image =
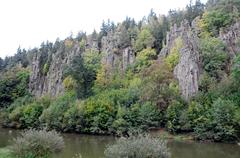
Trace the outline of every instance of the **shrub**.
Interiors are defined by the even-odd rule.
[[[213,77],[219,80],[224,76],[223,73],[226,68],[226,62],[228,58],[228,56],[226,52],[225,51],[225,46],[223,42],[217,38],[211,37],[207,37],[203,39],[202,39],[200,44],[201,54],[203,61],[203,66],[204,70],[208,73],[210,77]]]
[[[129,114],[132,119],[132,125],[141,130],[145,131],[149,129],[151,127],[159,127],[160,123],[160,121],[162,118],[162,117],[159,110],[157,109],[156,105],[155,105],[150,102],[145,102],[147,103],[139,104],[135,104],[135,105],[131,107],[130,114]]]
[[[197,139],[199,139],[203,140],[207,139],[215,141],[220,141],[227,142],[236,141],[237,139],[237,130],[236,132],[237,123],[235,119],[236,108],[232,102],[230,101],[219,98],[220,99],[218,99],[214,101],[212,106],[209,110],[209,112],[206,111],[207,115],[204,118],[202,122],[197,124],[195,129],[194,129]]]
[[[111,121],[113,117],[114,111],[113,106],[114,106],[112,101],[108,99],[104,98],[102,98],[92,97],[87,100],[86,103],[84,110],[84,118],[86,122],[86,125],[84,130],[87,132],[94,133],[106,133],[112,122]]]
[[[156,51],[155,50],[150,48],[145,48],[147,49],[144,49],[141,51],[137,53],[137,56],[135,62],[133,66],[134,66],[134,70],[137,72],[138,72],[145,68],[150,66],[157,57]]]
[[[35,102],[30,104],[26,106],[24,106],[22,113],[23,111],[22,117],[20,119],[21,124],[25,127],[35,127],[39,126],[39,118],[41,115],[43,111],[43,106],[40,104],[38,104]]]
[[[238,56],[234,59],[233,67],[232,65],[232,70],[231,74],[235,80],[236,78],[237,82],[240,77],[240,68],[239,70],[240,64],[240,55],[236,55]]]
[[[47,63],[45,63],[43,67],[43,74],[46,76],[49,70],[50,65]]]
[[[14,158],[14,154],[13,156],[12,151],[6,148],[0,148],[0,157],[3,158]]]
[[[64,113],[63,124],[64,131],[74,131],[79,132],[84,131],[85,122],[84,117],[84,102],[77,101],[77,102]]]
[[[43,107],[42,105],[37,103],[38,102],[33,102],[26,105],[18,106],[17,106],[10,112],[8,114],[7,119],[8,123],[13,123],[14,127],[18,128],[27,127],[38,127],[39,125],[39,118],[41,115],[43,111]],[[9,125],[11,124],[7,124],[5,125]]]
[[[170,50],[170,54],[165,58],[166,65],[167,63],[172,70],[173,70],[176,65],[178,64],[180,56],[180,50],[181,50],[183,46],[183,42],[181,38],[177,38],[174,42],[174,47]]]
[[[212,33],[214,35],[218,35],[219,33],[220,28],[225,27],[231,24],[232,20],[230,17],[230,15],[226,12],[221,11],[223,10],[212,10],[214,11],[206,12],[203,14],[203,18],[202,20],[204,24],[203,26],[204,30],[205,30]]]
[[[62,96],[58,98],[54,101],[51,104],[47,109],[45,109],[40,117],[40,121],[42,124],[46,124],[47,127],[51,129],[61,130],[62,129],[62,125],[64,114],[64,112],[68,109],[73,106],[74,102],[75,99],[76,101],[76,94],[71,92],[72,93],[68,92],[69,93],[66,93]]]
[[[28,70],[26,69],[20,69],[14,68],[16,69],[10,70],[8,72],[1,74],[0,83],[0,107],[6,107],[8,106],[16,100],[17,98],[22,97],[29,94],[28,89],[28,82],[30,74]]]
[[[167,110],[166,116],[168,121],[167,122],[167,127],[169,131],[173,133],[177,133],[181,132],[184,128],[183,128],[186,124],[187,121],[185,116],[187,116],[186,109],[183,103],[174,100],[169,106]]]
[[[64,146],[64,142],[63,139],[57,132],[53,131],[46,131],[45,129],[37,131],[38,130],[31,129],[26,131],[22,132],[20,136],[13,140],[13,146],[11,146],[11,148],[13,152],[17,157],[24,158],[30,158],[28,157],[35,158],[48,158],[53,153],[58,152],[62,150]]]
[[[22,106],[24,106],[33,102],[34,100],[35,99],[31,96],[27,95],[26,96],[20,97],[15,100],[7,109],[7,113],[8,111],[9,113],[16,108]]]
[[[151,30],[144,28],[146,29],[142,29],[140,33],[138,34],[137,39],[134,46],[135,51],[138,52],[146,48],[151,48],[153,46],[154,42],[154,40],[155,40],[150,31]]]
[[[142,136],[134,136],[127,138],[122,138],[118,139],[116,143],[112,146],[108,146],[104,153],[107,158],[128,158],[126,157],[133,158],[166,158],[170,157],[170,154],[165,141],[152,138],[149,135],[145,136],[140,135]]]
[[[159,107],[164,109],[164,108],[168,106],[169,102],[174,98],[178,96],[172,88],[170,88],[170,84],[174,82],[173,75],[168,65],[162,62],[156,62],[149,67],[150,68],[145,69],[143,73],[142,74],[142,80],[141,93],[140,100],[146,102],[146,101],[150,101],[154,103]]]
[[[77,84],[75,78],[74,80],[71,76],[67,76],[64,80],[63,82],[64,88],[66,91],[71,91],[76,89],[77,88]]]

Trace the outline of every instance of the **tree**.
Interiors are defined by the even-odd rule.
[[[91,95],[92,93],[92,88],[94,81],[95,79],[96,81],[96,74],[100,65],[100,55],[97,53],[99,52],[91,51],[90,52],[86,52],[85,55],[78,55],[74,57],[70,64],[64,71],[65,81],[67,86],[65,87],[69,87],[68,81],[75,82],[77,82],[72,85],[70,84],[71,89],[72,88],[76,87],[75,89],[77,92],[79,98],[85,98]],[[72,79],[69,78],[71,77]]]
[[[149,15],[147,20],[148,22],[148,27],[150,31],[154,38],[154,41],[153,46],[156,50],[158,54],[161,51],[162,47],[163,40],[165,39],[167,30],[168,30],[168,22],[165,16],[161,16],[158,18],[155,13],[154,13],[152,9]]]
[[[182,10],[171,10],[168,12],[168,16],[170,23],[170,24],[172,27],[175,23],[177,26],[180,26],[181,23],[184,19],[184,11]]]
[[[154,40],[155,40],[149,29],[146,28],[142,30],[141,31],[138,35],[137,39],[135,43],[135,46],[134,47],[136,52],[138,52],[144,49],[148,48],[152,48],[153,46]]]
[[[157,57],[156,51],[154,49],[148,48],[147,49],[143,49],[140,53],[139,51],[135,61],[133,67],[134,65],[134,70],[135,72],[139,72],[145,68],[149,67],[154,61]]]
[[[223,77],[222,73],[226,68],[226,62],[228,58],[227,53],[224,51],[225,47],[223,43],[217,38],[212,37],[208,37],[203,39],[202,38],[200,46],[202,54],[201,54],[203,62],[203,67],[206,72],[211,76],[209,77],[213,77],[219,81]]]
[[[237,82],[238,82],[238,81],[240,78],[240,55],[239,55],[234,59],[234,63],[232,67],[232,75]]]
[[[156,104],[158,107],[162,108],[166,108],[173,98],[177,98],[178,97],[178,93],[177,89],[176,91],[174,90],[178,88],[172,88],[175,87],[174,82],[173,75],[169,66],[163,62],[162,61],[158,61],[153,64],[148,68],[143,71],[142,74],[143,85],[141,91],[141,100],[144,101],[151,101],[151,102]]]
[[[15,68],[12,70],[10,70],[4,73],[2,78],[0,78],[0,107],[5,107],[9,105],[16,99],[20,97],[22,97],[29,94],[28,89],[28,83],[30,74],[28,70],[24,69],[19,69]]]
[[[0,56],[0,72],[3,70],[4,66],[4,61]]]
[[[205,6],[204,5],[200,0],[196,0],[195,4],[193,6],[192,1],[193,0],[190,0],[190,2],[188,6],[187,4],[186,10],[186,14],[185,16],[186,18],[189,22],[190,24],[197,16],[201,16],[203,14]]]

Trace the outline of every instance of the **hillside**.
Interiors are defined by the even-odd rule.
[[[133,19],[128,17],[123,22],[116,24],[111,21],[103,22],[100,33],[95,31],[89,35],[81,31],[76,37],[71,36],[63,40],[57,40],[53,43],[49,42],[43,42],[40,47],[28,50],[19,48],[14,56],[0,59],[0,105],[2,112],[3,126],[15,128],[34,128],[45,127],[65,132],[101,134],[127,135],[146,131],[152,128],[164,128],[174,134],[187,133],[199,140],[207,140],[223,142],[237,142],[240,137],[240,88],[239,82],[240,72],[240,13],[240,0],[209,0],[206,5],[197,0],[195,4],[190,4],[183,10],[170,10],[168,15],[157,15],[151,10],[148,16],[137,22]]]

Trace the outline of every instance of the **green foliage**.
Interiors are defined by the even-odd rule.
[[[151,48],[153,46],[154,38],[149,30],[145,28],[146,29],[141,30],[141,31],[138,35],[137,39],[134,46],[136,52],[138,52],[142,50],[147,48]]]
[[[65,111],[72,106],[73,106],[74,102],[72,101],[76,100],[76,94],[72,92],[67,92],[69,93],[66,93],[62,96],[58,98],[54,101],[51,104],[47,109],[45,109],[39,119],[40,119],[41,123],[48,127],[48,128],[52,129],[61,130],[62,128],[62,123]]]
[[[16,156],[16,157],[23,158],[48,158],[54,153],[58,152],[62,150],[64,146],[63,138],[57,132],[53,131],[39,130],[39,131],[32,129],[22,132],[20,136],[13,140],[13,144],[11,147],[11,149]]]
[[[77,102],[64,113],[63,124],[63,129],[64,131],[79,132],[84,132],[85,123],[84,116],[84,102],[77,101]]]
[[[237,81],[240,79],[240,55],[238,55],[234,60],[232,68],[232,72],[231,73],[234,79]]]
[[[183,46],[183,42],[181,38],[177,38],[174,42],[174,45],[170,51],[169,55],[165,58],[166,65],[167,63],[173,71],[174,67],[178,64],[180,56],[180,50],[181,50]]]
[[[76,86],[75,90],[77,91],[78,97],[79,98],[85,98],[91,95],[92,93],[92,87],[96,78],[97,72],[100,66],[100,63],[101,57],[99,53],[95,51],[91,51],[90,49],[90,51],[83,55],[84,56],[79,55],[74,58],[69,66],[65,69],[64,74],[65,77],[71,76],[76,82]],[[70,81],[69,78],[65,81]]]
[[[186,126],[187,118],[186,109],[183,103],[182,103],[178,101],[173,101],[168,107],[166,114],[167,120],[167,127],[170,132],[174,133],[178,133],[183,131],[186,130],[184,126]]]
[[[142,51],[137,53],[137,56],[133,66],[135,71],[138,72],[145,68],[149,67],[154,61],[155,58],[156,60],[157,56],[156,51],[154,49],[148,48],[147,49],[143,49]]]
[[[192,22],[196,17],[201,16],[202,16],[202,15],[204,11],[205,5],[203,3],[202,4],[200,0],[196,0],[195,5],[194,3],[193,5],[191,0],[189,5],[187,5],[186,10],[185,18],[190,22]]]
[[[19,97],[22,97],[30,93],[28,91],[28,86],[29,76],[30,74],[28,70],[26,69],[17,69],[17,68],[14,70],[12,70],[4,74],[4,77],[0,78],[0,107],[6,107],[10,105],[13,101]]]
[[[209,74],[205,72],[206,73],[204,73],[200,76],[199,89],[200,91],[206,93],[210,90],[214,88],[215,85],[216,87],[217,82],[216,84],[216,79],[214,77],[210,77],[210,76]]]
[[[49,70],[50,65],[47,63],[45,63],[43,67],[43,74],[46,76]]]
[[[85,50],[86,42],[84,39],[82,39],[79,44],[80,45],[80,49],[83,50]]]
[[[203,61],[203,67],[206,72],[212,77],[216,78],[217,80],[221,79],[223,73],[226,68],[226,62],[228,58],[227,53],[224,51],[225,47],[223,43],[219,39],[212,37],[209,37],[202,39],[200,47],[201,49],[201,54]]]
[[[151,138],[149,135],[145,136],[140,135],[135,137],[134,136],[127,138],[122,138],[118,139],[116,143],[110,146],[108,146],[104,153],[107,158],[127,158],[125,157],[134,158],[166,158],[170,157],[169,149],[168,149],[165,141],[156,139],[157,138]]]
[[[202,18],[204,25],[204,29],[209,32],[213,34],[214,35],[218,35],[220,28],[225,27],[231,24],[231,22],[232,22],[229,14],[221,11],[219,10],[214,10],[210,12],[205,12],[203,15],[203,20]]]
[[[0,148],[0,157],[3,158],[15,158],[15,157],[11,151],[10,149],[4,148]]]
[[[39,125],[39,119],[38,119],[41,115],[43,111],[43,106],[39,104],[35,103],[30,104],[25,106],[24,107],[22,111],[23,113],[21,119],[20,117],[20,122],[27,127],[38,127]]]
[[[213,140],[216,141],[236,141],[237,137],[237,133],[235,129],[236,125],[235,118],[234,119],[236,108],[232,102],[227,100],[223,100],[219,98],[220,99],[218,99],[214,101],[212,106],[209,110],[209,115],[206,115],[206,117],[202,123],[198,123],[195,128],[195,133],[197,138],[202,140],[207,139]]]
[[[193,132],[198,140],[233,141],[240,138],[240,109],[240,97],[239,72],[240,59],[239,55],[233,60],[229,57],[225,44],[218,37],[220,31],[236,22],[239,17],[240,0],[226,0],[208,1],[207,10],[203,13],[204,5],[198,0],[194,4],[190,3],[185,10],[170,10],[168,16],[158,16],[151,10],[150,14],[136,25],[135,19],[128,18],[116,26],[110,19],[107,23],[103,22],[100,34],[95,31],[88,37],[85,32],[80,32],[75,39],[71,36],[62,41],[56,41],[54,45],[48,42],[44,43],[38,48],[29,51],[29,55],[25,50],[18,49],[16,56],[0,60],[0,107],[9,107],[4,110],[4,125],[21,128],[38,127],[45,127],[62,131],[86,133],[103,134],[129,135],[147,131],[153,127],[166,127],[171,133]],[[180,37],[175,40],[168,56],[162,61],[155,61],[165,42],[165,38],[170,26],[179,25],[185,18],[190,22],[198,16],[200,16],[197,24],[198,28],[194,26],[193,30],[199,38],[200,43],[199,48],[199,65],[203,70],[199,78],[199,93],[187,103],[181,99],[178,83],[174,78],[173,71],[180,59],[180,51],[183,47],[183,42]],[[73,51],[75,47],[80,49],[81,54],[74,57],[64,70],[63,83],[65,90],[65,94],[54,98],[47,96],[40,98],[34,98],[28,95],[29,70],[16,67],[17,63],[21,63],[23,67],[27,67],[34,56],[38,55],[40,74],[40,78],[47,75],[52,62],[52,56],[58,52],[60,56],[66,51]],[[110,44],[114,58],[118,55],[117,61],[114,65],[101,63],[103,55],[109,55],[105,52],[101,52],[103,37],[107,39],[105,44]],[[120,53],[127,47],[133,47],[136,58],[134,63],[128,66],[126,70]],[[98,42],[98,50],[90,49],[92,42]]]
[[[74,80],[71,76],[69,76],[65,78],[63,82],[64,88],[65,90],[69,91],[76,90],[77,84],[76,82],[78,81]]]
[[[172,86],[174,82],[173,75],[169,66],[162,62],[156,62],[148,68],[142,73],[142,84],[140,97],[142,101],[148,101],[152,102],[162,109],[166,109],[166,108],[171,101],[179,96],[178,92]]]
[[[227,0],[229,1],[223,0],[220,0],[216,1],[209,1],[207,5],[207,10],[203,15],[203,20],[202,18],[204,25],[204,29],[213,35],[217,36],[219,33],[220,29],[231,25],[233,23],[237,21],[239,17],[240,1],[238,0]]]

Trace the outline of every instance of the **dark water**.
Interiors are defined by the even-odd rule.
[[[169,145],[172,156],[172,158],[240,158],[240,146],[231,144],[204,143],[189,142],[185,142],[169,141],[168,145]],[[115,138],[110,136],[96,136],[84,135],[68,134],[64,134],[65,148],[63,152],[58,154],[53,157],[56,158],[72,158],[76,153],[81,153],[82,158],[100,158],[104,157],[104,151],[105,147],[109,144],[114,143]],[[17,136],[20,131],[5,129],[0,129],[0,148],[9,145],[11,139]]]

